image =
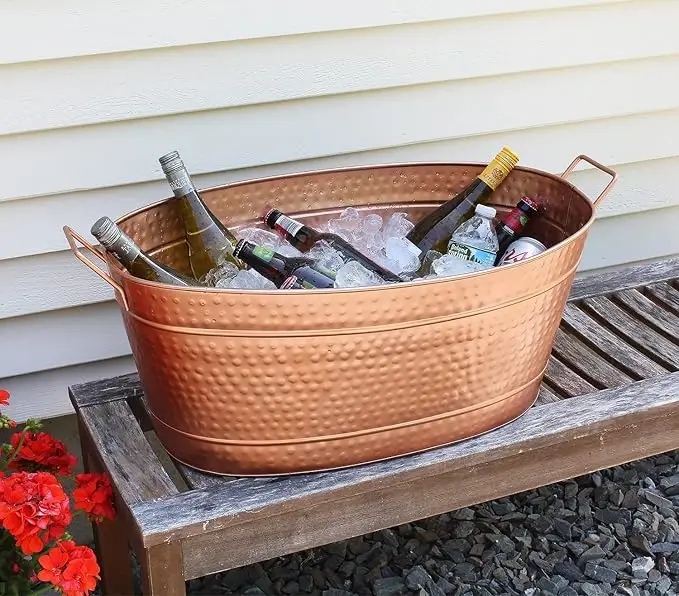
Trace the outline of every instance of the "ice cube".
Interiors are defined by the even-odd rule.
[[[338,271],[344,264],[345,260],[340,252],[336,250],[329,244],[322,240],[318,242],[308,251],[307,256],[318,260],[319,265],[334,272]]]
[[[238,236],[240,239],[244,239],[257,245],[276,250],[282,241],[281,237],[277,234],[260,228],[250,227],[238,231]]]
[[[335,288],[353,288],[386,284],[387,282],[371,271],[368,270],[356,261],[349,261],[338,270],[336,275],[335,284]]]
[[[340,219],[345,220],[351,220],[356,221],[361,219],[361,215],[359,211],[352,207],[344,209],[340,215]]]
[[[345,229],[343,220],[337,219],[332,219],[327,222],[327,228],[328,232],[338,235],[346,241],[351,243],[353,240],[351,230]]]
[[[374,235],[381,230],[383,223],[382,217],[376,214],[370,214],[363,218],[361,226],[366,235]]]
[[[287,242],[283,242],[275,249],[277,253],[287,257],[298,257],[303,256],[302,252]]]
[[[219,283],[226,284],[237,275],[240,270],[232,263],[228,261],[223,261],[219,266],[212,269],[205,274],[199,281],[204,284],[213,287],[227,287],[224,285],[218,285]]]
[[[347,208],[340,214],[339,218],[331,219],[327,222],[327,228],[329,232],[339,235],[349,242],[353,241],[353,232],[359,231],[361,227],[362,219],[359,211],[354,208]]]
[[[435,250],[429,250],[426,254],[422,260],[421,271],[422,275],[428,275],[433,272],[432,267],[433,263],[443,255],[440,252]]]
[[[489,268],[489,266],[472,261],[461,259],[451,254],[446,254],[436,260],[432,263],[432,270],[438,277],[444,277],[464,274],[482,270]]]
[[[421,254],[421,250],[415,245],[404,237],[392,236],[387,239],[385,248],[386,252],[386,256],[397,264],[397,268],[394,272],[398,274],[413,272],[419,269],[420,265],[419,255]]]
[[[385,243],[388,238],[393,237],[404,237],[414,228],[414,224],[407,219],[407,214],[402,212],[394,212],[384,226],[382,235],[383,235]]]
[[[263,290],[276,289],[275,284],[254,270],[240,270],[237,275],[228,282],[228,285],[220,285],[217,287],[227,287],[233,289],[242,289]]]

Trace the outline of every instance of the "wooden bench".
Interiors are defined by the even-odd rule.
[[[482,436],[425,453],[339,471],[275,478],[234,478],[211,476],[181,465],[172,470],[167,458],[153,450],[145,434],[151,427],[144,408],[143,393],[136,374],[72,386],[69,392],[78,417],[87,469],[108,471],[114,484],[120,521],[96,529],[104,594],[132,594],[128,542],[133,546],[142,569],[144,595],[185,595],[185,580],[352,537],[520,492],[601,469],[679,448],[679,257],[615,272],[583,277],[575,280],[537,403],[518,420]]]

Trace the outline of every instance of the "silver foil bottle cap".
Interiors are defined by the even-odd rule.
[[[185,169],[182,159],[177,151],[172,151],[164,155],[159,158],[159,162],[163,171],[167,175],[176,171]]]
[[[91,229],[91,233],[105,248],[109,248],[117,243],[123,234],[117,225],[108,217],[104,216],[97,220],[93,225]]]

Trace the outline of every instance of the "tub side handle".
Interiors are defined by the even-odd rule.
[[[597,198],[592,201],[593,206],[596,207],[610,192],[617,181],[618,175],[615,171],[585,155],[578,155],[561,175],[562,178],[566,179],[575,169],[581,161],[585,161],[607,174],[612,178],[606,187],[602,191]]]
[[[93,254],[103,261],[105,261],[105,255],[100,249],[93,246],[80,235],[68,226],[64,226],[63,230],[71,250],[78,260],[79,260],[93,271],[114,288],[125,310],[129,310],[127,299],[121,285],[116,281],[104,270],[83,254],[77,245],[76,240],[86,248]]]

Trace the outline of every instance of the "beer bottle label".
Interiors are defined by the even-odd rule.
[[[516,233],[520,232],[524,228],[528,221],[528,217],[526,213],[515,207],[505,218],[502,223]]]
[[[294,237],[304,225],[282,214],[275,222],[275,226],[280,228],[285,231],[289,234]]]
[[[275,252],[271,249],[263,246],[258,245],[252,250],[253,254],[267,263],[271,261]]]
[[[472,261],[483,264],[493,265],[496,258],[496,253],[474,247],[454,241],[451,241],[448,246],[448,253],[452,254],[461,259]]]

